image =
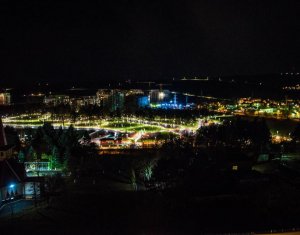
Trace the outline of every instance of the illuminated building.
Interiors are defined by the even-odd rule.
[[[111,90],[105,89],[99,89],[96,94],[97,104],[102,107],[106,106],[108,102],[108,99],[111,93]]]
[[[126,96],[137,95],[144,95],[144,91],[143,91],[140,89],[131,89],[127,91],[126,92]]]
[[[149,98],[146,96],[142,96],[138,97],[138,106],[139,108],[143,108],[148,107],[150,103],[149,102]]]
[[[125,101],[124,97],[125,97],[124,93],[120,90],[114,89],[115,90],[111,90],[111,92],[108,98],[108,105],[109,111],[113,112],[118,110],[121,111],[124,109],[124,101]]]
[[[129,111],[130,112],[135,112],[137,109],[142,108],[149,106],[149,101],[148,96],[145,96],[143,91],[140,89],[130,89],[125,92],[125,110]]]
[[[151,90],[149,94],[150,104],[148,105],[152,108],[165,109],[194,109],[196,104],[192,103],[187,103],[187,99],[184,105],[183,102],[183,97],[178,97],[178,93],[176,92],[171,92],[168,90],[163,90],[159,89],[161,90]]]
[[[54,105],[64,104],[68,104],[70,101],[70,97],[66,95],[48,95],[50,96],[45,96],[44,99],[44,103],[48,105],[52,105],[56,106]]]
[[[134,112],[141,108],[144,108],[149,106],[149,101],[148,96],[142,95],[129,95],[125,97],[125,105],[124,109],[129,112]]]
[[[96,94],[96,103],[100,106],[106,108],[110,111],[113,112],[118,110],[122,111],[124,109],[125,95],[126,92],[118,89],[99,89]]]
[[[162,103],[169,102],[171,98],[170,96],[170,92],[169,90],[165,90],[157,89],[155,90],[151,90],[149,94],[150,102],[152,104],[157,104]]]
[[[96,96],[83,96],[82,99],[83,103],[82,101],[82,105],[95,105],[96,103]]]
[[[70,98],[69,104],[75,106],[80,106],[91,105],[95,105],[97,104],[96,97],[97,96],[80,96],[82,97]]]
[[[0,93],[0,105],[10,105],[11,103],[11,97],[10,93],[6,92],[2,92],[4,93]]]

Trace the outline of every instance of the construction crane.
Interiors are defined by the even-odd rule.
[[[173,97],[173,101],[174,105],[177,105],[177,94],[179,94],[179,92],[171,92],[174,96]]]
[[[162,91],[163,86],[170,86],[172,84],[163,84],[161,83],[156,85],[160,87],[160,91]]]
[[[149,82],[138,82],[136,83],[148,84],[150,89],[151,85],[151,84],[155,84],[155,82],[147,81]]]

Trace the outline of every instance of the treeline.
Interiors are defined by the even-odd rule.
[[[206,109],[192,110],[188,110],[182,109],[184,110],[166,109],[161,109],[143,108],[145,109],[140,109],[135,112],[136,117],[146,118],[147,119],[152,120],[158,117],[163,118],[169,119],[173,119],[175,122],[175,124],[179,124],[180,121],[191,122],[195,122],[198,117],[199,119],[199,116],[206,116],[210,114],[210,112]]]
[[[217,124],[203,127],[198,130],[195,142],[196,145],[215,146],[227,146],[248,147],[259,148],[263,149],[267,148],[271,141],[271,134],[269,129],[264,119],[255,119],[254,121],[250,121],[239,118],[235,118],[231,120],[226,120],[223,124],[219,125]]]
[[[66,170],[74,171],[78,168],[86,163],[85,159],[89,157],[97,155],[97,151],[96,146],[90,143],[83,145],[79,144],[79,139],[84,136],[88,136],[88,134],[84,132],[75,130],[72,124],[69,128],[65,129],[60,128],[56,130],[50,123],[45,123],[44,125],[35,129],[28,128],[24,130],[24,136],[26,137],[26,141],[25,146],[21,147],[18,157],[20,161],[42,161],[48,160],[52,169],[58,168]]]

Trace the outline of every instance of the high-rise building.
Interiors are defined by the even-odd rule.
[[[102,107],[105,108],[111,112],[118,111],[116,110],[122,111],[124,108],[125,96],[126,92],[122,90],[116,89],[99,89],[96,94],[96,96],[97,104]]]
[[[107,89],[99,89],[96,94],[96,100],[98,101],[96,101],[99,106],[103,107],[107,106],[108,102],[108,99],[111,93],[111,90]]]
[[[122,111],[124,108],[124,100],[125,102],[124,96],[125,98],[124,92],[120,91],[122,90],[113,89],[110,94],[108,98],[108,106],[110,111],[113,112],[119,110],[117,111]]]

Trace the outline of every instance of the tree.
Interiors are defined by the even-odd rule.
[[[27,157],[29,161],[33,161],[31,162],[37,161],[37,154],[33,147],[31,145],[28,151],[27,156]]]
[[[142,173],[144,180],[150,181],[151,177],[152,179],[153,172],[153,168],[154,168],[156,164],[154,164],[151,162],[148,163],[150,164],[145,165],[144,170],[143,168]]]
[[[132,167],[130,177],[130,181],[133,187],[134,191],[137,191],[137,181],[135,171]]]
[[[18,160],[20,163],[24,163],[25,159],[25,155],[23,151],[21,149],[18,154]]]
[[[294,130],[291,134],[291,136],[294,142],[295,141],[297,142],[300,141],[300,123],[298,123]]]
[[[254,133],[253,137],[257,142],[257,146],[258,144],[261,148],[261,151],[264,147],[265,149],[270,142],[271,140],[271,134],[266,122],[263,118],[257,126],[256,124],[254,128],[256,127],[256,133]]]
[[[70,113],[70,115],[72,123],[76,123],[77,120],[79,116],[79,113],[74,109],[72,109]]]
[[[55,136],[55,132],[54,127],[50,124],[52,123],[46,122],[45,122],[42,128],[43,131],[45,135],[50,136],[48,137],[53,137]]]
[[[86,131],[85,131],[82,138],[82,142],[87,145],[90,144],[91,138],[88,132]]]
[[[211,143],[214,145],[238,146],[243,147],[248,146],[255,148],[262,148],[267,146],[271,139],[271,133],[264,119],[260,121],[256,120],[252,122],[238,118],[230,121],[226,121],[221,125],[211,125],[207,127],[203,127],[198,130],[196,135],[195,144],[206,144]]]
[[[20,141],[17,131],[16,132],[15,128],[8,126],[7,125],[4,129],[6,135],[7,143],[11,145],[13,145],[17,147],[20,147]]]
[[[32,147],[37,148],[41,146],[42,144],[44,135],[42,127],[38,127],[36,131],[33,136],[31,143]]]
[[[53,169],[61,168],[62,164],[62,159],[57,147],[55,145],[52,149],[52,152],[50,160],[50,168]]]
[[[57,144],[57,140],[56,131],[55,131],[53,126],[49,123],[45,123],[42,128],[43,136],[42,140],[42,144],[44,144],[49,151],[50,148],[51,150],[53,146]]]
[[[35,131],[34,130],[33,128],[29,128],[27,127],[23,129],[24,133],[25,141],[31,142],[34,136]]]
[[[78,135],[75,130],[73,126],[74,125],[70,125],[70,126],[67,130],[63,135],[61,139],[61,143],[59,143],[63,146],[70,146],[68,147],[73,148],[79,145],[79,141],[78,143],[79,138]]]
[[[66,147],[64,154],[63,161],[64,159],[63,164],[63,168],[66,170],[68,167],[71,171],[72,168],[72,165],[70,164],[71,162],[71,151],[69,147]]]

